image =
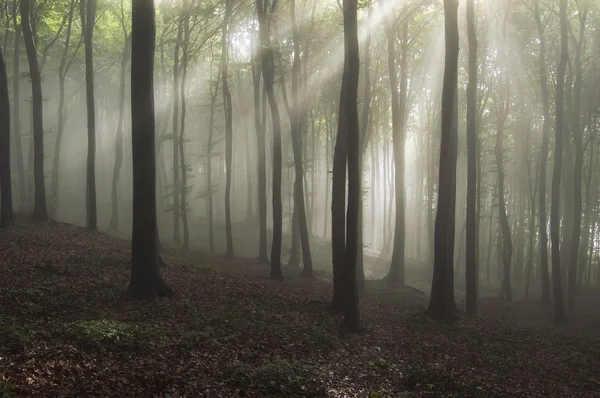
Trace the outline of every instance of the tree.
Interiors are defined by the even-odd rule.
[[[313,269],[309,238],[309,233],[306,212],[304,188],[303,147],[303,129],[305,113],[303,109],[306,105],[307,98],[300,98],[300,93],[303,92],[301,74],[302,64],[299,32],[296,19],[296,2],[293,0],[290,5],[293,42],[292,80],[291,84],[292,94],[292,105],[289,110],[295,173],[294,188],[294,209],[292,227],[294,236],[298,230],[299,232],[302,249],[303,269],[303,276],[308,277],[313,277]],[[292,238],[293,251],[296,241]],[[290,262],[293,261],[291,256]]]
[[[29,66],[32,89],[33,131],[34,159],[34,181],[35,187],[34,210],[30,218],[34,222],[44,222],[48,220],[48,214],[46,204],[44,173],[43,110],[43,103],[40,71],[37,58],[36,47],[30,21],[31,10],[30,9],[30,0],[21,0],[20,5],[20,9],[23,34]]]
[[[471,314],[477,314],[477,258],[478,234],[476,216],[477,202],[477,132],[476,128],[477,108],[477,49],[478,45],[476,35],[474,0],[467,0],[466,7],[469,51],[468,56],[468,70],[469,76],[467,90],[467,149],[468,153],[467,184],[467,196],[466,247],[466,313]]]
[[[87,166],[86,195],[86,226],[89,231],[97,231],[96,185],[95,176],[96,140],[96,117],[94,91],[94,74],[93,51],[93,34],[95,22],[96,8],[96,0],[80,0],[80,8],[82,31],[82,36],[84,37],[85,59],[86,102],[88,139]]]
[[[348,169],[348,199],[346,231],[346,261],[343,278],[344,284],[344,319],[341,327],[343,331],[350,332],[360,331],[356,267],[358,250],[358,219],[360,202],[360,194],[359,143],[360,139],[357,100],[358,100],[358,86],[360,66],[357,19],[357,0],[343,0],[344,25],[344,70],[340,100],[340,106],[338,128],[338,135],[342,129],[346,129]]]
[[[231,220],[231,186],[232,164],[233,128],[232,103],[232,98],[229,87],[228,76],[229,55],[228,42],[229,38],[228,31],[231,21],[232,7],[231,0],[226,0],[226,5],[225,18],[223,24],[222,42],[221,69],[224,105],[225,123],[226,158],[225,162],[226,166],[225,211],[226,225],[226,239],[227,243],[226,256],[232,259],[234,252]]]
[[[441,134],[437,211],[435,221],[434,242],[434,267],[430,301],[426,313],[435,318],[446,318],[451,317],[455,309],[454,302],[448,299],[449,284],[453,283],[452,274],[453,265],[454,225],[454,211],[453,194],[456,190],[456,181],[454,177],[456,173],[456,147],[453,143],[456,139],[457,131],[454,127],[456,114],[456,100],[458,73],[459,40],[458,21],[458,0],[444,0],[445,40],[445,57],[444,78],[442,96]]]
[[[559,4],[560,24],[560,60],[557,69],[556,85],[555,132],[554,162],[552,184],[551,225],[552,261],[552,275],[554,295],[554,310],[555,322],[562,323],[566,320],[563,301],[563,296],[561,279],[560,248],[560,183],[562,163],[563,141],[565,124],[564,119],[564,94],[565,76],[568,59],[568,39],[567,0],[560,0]]]
[[[397,282],[404,286],[405,282],[404,258],[405,254],[405,196],[404,187],[406,115],[407,69],[406,40],[407,22],[403,23],[403,32],[401,76],[400,88],[398,82],[395,60],[396,55],[395,48],[395,39],[394,28],[384,7],[384,0],[379,0],[383,15],[387,39],[388,61],[391,101],[394,156],[395,174],[395,193],[396,205],[393,250],[390,268],[387,278],[392,282]]]
[[[121,61],[119,92],[119,112],[116,136],[115,145],[115,163],[113,173],[111,195],[111,204],[112,208],[109,229],[117,231],[119,227],[118,196],[118,186],[123,159],[123,127],[125,107],[126,73],[130,55],[130,35],[126,27],[123,0],[121,0],[121,26],[125,43],[122,54]]]
[[[273,182],[272,186],[273,204],[273,235],[271,251],[271,278],[276,279],[283,279],[281,267],[282,233],[283,215],[281,191],[282,171],[281,130],[281,126],[279,110],[274,91],[274,84],[275,64],[272,45],[271,47],[270,30],[268,20],[268,15],[272,13],[277,3],[275,0],[269,10],[269,0],[256,0],[259,27],[261,55],[261,65],[264,84],[271,112],[273,135]]]
[[[254,119],[257,142],[257,160],[258,182],[258,204],[259,226],[259,248],[258,261],[265,264],[268,263],[267,248],[267,203],[266,180],[266,167],[265,162],[266,154],[265,141],[266,119],[261,117],[260,82],[262,71],[261,62],[262,52],[259,52],[257,60],[252,60],[251,64],[253,80]]]
[[[0,48],[0,192],[0,228],[6,228],[14,225],[13,214],[11,173],[10,152],[10,109],[9,102],[8,81],[5,61]]]
[[[153,0],[132,0],[132,9],[131,54],[132,59],[131,88],[133,182],[133,194],[132,265],[128,293],[134,297],[161,297],[173,294],[160,275],[157,228],[156,203],[155,119],[154,104],[154,79],[155,13]]]

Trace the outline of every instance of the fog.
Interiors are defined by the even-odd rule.
[[[442,3],[433,1],[362,2],[358,14],[361,57],[358,108],[365,144],[361,149],[363,241],[367,279],[386,276],[394,247],[394,235],[403,230],[405,250],[401,263],[410,284],[428,289],[433,259],[434,224],[437,205],[441,95],[444,66],[444,19]],[[535,0],[520,2],[476,1],[477,67],[479,78],[477,89],[478,272],[482,295],[500,294],[505,244],[498,207],[498,168],[503,168],[505,205],[512,246],[511,277],[516,297],[541,296],[539,217],[540,158],[544,125],[544,105],[540,84],[540,44],[545,46],[544,64],[549,95],[550,133],[554,124],[556,70],[560,49],[560,25],[557,2]],[[155,95],[157,142],[157,194],[160,241],[176,250],[183,244],[183,217],[189,222],[189,243],[194,250],[225,252],[226,128],[222,88],[224,3],[216,1],[188,2],[186,11],[181,1],[160,1],[157,5],[157,31],[155,53]],[[295,39],[289,2],[279,2],[270,15],[276,101],[282,126],[283,262],[300,246],[299,233],[293,233],[295,171],[290,119],[295,95],[304,111],[301,117],[303,183],[307,222],[316,270],[331,271],[331,181],[344,53],[340,2],[297,0],[294,10],[298,28]],[[34,22],[38,56],[42,69],[45,186],[52,219],[86,225],[86,189],[87,134],[84,44],[77,6],[70,25],[68,15],[72,1],[38,2]],[[566,283],[574,222],[578,222],[577,286],[599,285],[597,158],[598,103],[599,9],[594,1],[579,1],[568,5],[569,57],[566,70],[564,151],[561,189],[561,239],[565,242],[563,283]],[[96,131],[96,191],[99,228],[127,238],[131,233],[132,177],[129,60],[122,57],[129,52],[130,2],[98,0],[93,42]],[[235,2],[228,30],[227,80],[232,99],[231,221],[235,256],[254,257],[258,254],[259,201],[257,128],[266,128],[266,213],[269,242],[273,223],[272,198],[273,144],[271,113],[262,81],[255,87],[253,77],[258,69],[259,27],[254,3]],[[11,101],[19,95],[18,114],[13,112],[11,159],[14,203],[19,210],[32,208],[34,195],[31,91],[26,52],[13,26],[14,2],[4,1],[2,49],[7,66]],[[463,289],[466,236],[467,141],[466,94],[468,77],[465,5],[461,2],[459,10],[460,51],[458,79],[458,144],[454,265],[457,289]],[[395,131],[390,86],[390,61],[395,65],[395,82],[402,121]],[[299,94],[294,94],[292,68],[295,40],[299,41],[301,65]],[[59,76],[64,67],[65,124],[58,144],[60,102]],[[553,156],[551,150],[546,172],[546,205],[549,211]],[[396,225],[397,192],[403,191],[404,225]],[[119,101],[121,67],[125,67],[125,102]],[[403,168],[397,165],[394,145],[403,145]],[[390,58],[386,23],[391,25],[394,52]],[[117,146],[121,104],[123,137],[122,149]],[[122,167],[115,173],[117,153],[122,151]],[[118,177],[116,203],[112,190],[114,176]],[[110,226],[114,207],[118,210],[118,222]],[[574,196],[576,179],[583,184]],[[179,145],[186,161],[182,170]],[[363,108],[367,91],[370,102]]]

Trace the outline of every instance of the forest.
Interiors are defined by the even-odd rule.
[[[600,1],[589,0],[0,0],[0,398],[23,396],[290,397],[595,397],[600,392]]]

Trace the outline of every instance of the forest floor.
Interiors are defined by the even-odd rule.
[[[337,332],[342,316],[327,314],[325,302],[331,297],[330,283],[299,278],[296,270],[285,268],[285,282],[269,281],[267,267],[242,259],[227,261],[220,257],[196,253],[165,256],[169,265],[162,273],[177,295],[173,298],[145,301],[128,300],[125,294],[129,276],[130,242],[99,233],[89,233],[78,227],[54,222],[34,227],[21,222],[16,228],[0,232],[0,396],[65,397],[101,396],[106,397],[227,397],[232,396],[325,397],[405,397],[430,396],[469,397],[599,397],[600,391],[600,314],[578,315],[567,328],[558,331],[549,326],[549,310],[534,303],[515,303],[511,305],[495,299],[482,299],[479,319],[463,317],[447,322],[432,321],[422,313],[427,301],[421,292],[411,288],[383,289],[380,282],[369,282],[370,295],[361,298],[361,316],[367,333],[341,337]]]

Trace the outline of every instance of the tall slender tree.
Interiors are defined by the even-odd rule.
[[[468,152],[467,187],[467,205],[466,210],[467,214],[466,229],[466,265],[465,269],[466,285],[466,313],[471,314],[477,314],[477,255],[478,235],[476,218],[477,203],[477,132],[476,128],[477,110],[477,50],[478,46],[476,34],[474,0],[467,0],[466,6],[467,18],[467,29],[469,50],[468,55],[468,70],[469,76],[467,90],[467,148]]]
[[[154,56],[156,28],[155,23],[155,9],[153,0],[132,0],[132,36],[131,95],[132,137],[133,180],[133,196],[132,261],[131,274],[128,291],[133,297],[159,297],[172,294],[172,290],[166,285],[159,272],[159,252],[157,231],[156,196],[155,121],[154,96]]]
[[[226,181],[225,194],[226,243],[227,241],[226,256],[230,259],[234,254],[231,213],[231,196],[232,174],[232,161],[233,129],[232,98],[229,87],[228,74],[229,56],[228,52],[229,30],[231,22],[232,6],[232,0],[226,0],[226,8],[222,36],[221,75],[223,92],[225,123],[225,143],[226,147],[225,152]]]
[[[34,185],[35,187],[34,210],[30,218],[35,222],[44,222],[48,220],[48,215],[46,201],[44,174],[43,105],[41,78],[33,32],[30,20],[31,13],[30,4],[30,0],[21,0],[20,5],[21,22],[23,30],[23,34],[29,66],[32,90],[33,135],[34,163]]]
[[[552,274],[554,298],[554,309],[555,321],[562,324],[566,319],[564,308],[561,278],[560,249],[560,185],[562,162],[563,142],[565,125],[564,118],[564,90],[566,69],[568,61],[568,39],[567,0],[560,0],[559,4],[560,26],[560,60],[557,68],[556,81],[555,134],[554,162],[552,184],[551,225],[552,261]]]
[[[120,79],[119,88],[119,112],[115,144],[115,163],[113,171],[111,194],[111,216],[109,229],[117,231],[119,229],[118,194],[118,186],[120,177],[120,173],[123,161],[123,128],[125,108],[126,75],[127,71],[127,66],[130,56],[130,35],[126,26],[123,0],[121,0],[121,26],[125,43],[121,59]]]
[[[94,87],[93,39],[93,35],[97,5],[95,0],[80,0],[80,13],[82,29],[82,36],[84,37],[85,59],[86,102],[87,118],[88,142],[86,178],[86,226],[89,231],[97,231],[96,183],[95,178],[96,138],[96,117]]]
[[[14,225],[13,212],[10,149],[10,112],[7,71],[2,51],[0,48],[0,210],[0,228],[6,228]]]
[[[276,279],[283,279],[281,268],[282,234],[283,215],[281,190],[282,178],[281,123],[279,109],[275,96],[274,87],[275,63],[273,49],[271,45],[269,17],[273,12],[278,1],[274,1],[271,6],[269,0],[256,0],[257,11],[259,24],[261,63],[264,85],[267,95],[271,112],[273,136],[273,182],[272,186],[273,204],[273,235],[271,251],[271,278]]]

